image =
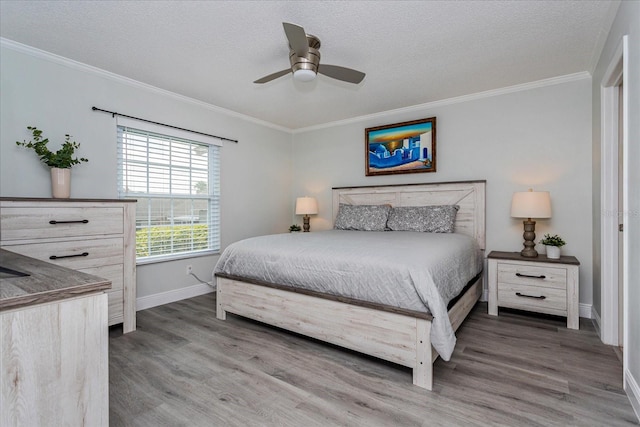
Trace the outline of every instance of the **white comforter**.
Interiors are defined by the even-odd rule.
[[[449,360],[453,351],[456,339],[447,314],[447,305],[482,268],[483,264],[478,245],[471,237],[459,234],[449,234],[388,231],[384,232],[330,230],[310,233],[291,233],[257,237],[239,241],[229,246],[220,257],[214,272],[281,285],[285,285],[423,312],[430,312],[433,317],[431,332],[432,345],[444,360]]]

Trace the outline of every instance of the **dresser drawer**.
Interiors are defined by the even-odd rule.
[[[2,207],[0,218],[0,239],[5,243],[12,240],[21,240],[47,238],[75,237],[110,234],[123,234],[124,214],[122,208],[118,207],[98,208],[94,207]]]
[[[108,324],[109,326],[123,322],[124,312],[124,293],[122,289],[119,290],[107,292],[108,298]]]
[[[567,272],[565,268],[559,268],[526,264],[498,263],[498,281],[500,284],[507,283],[517,285],[550,288],[560,289],[564,292],[566,291]]]
[[[111,289],[107,292],[123,289],[123,264],[116,264],[114,265],[107,265],[95,267],[88,268],[84,268],[78,271],[97,276],[111,281]]]
[[[5,245],[4,247],[8,250],[65,267],[77,270],[103,266],[113,264],[122,264],[124,260],[123,249],[124,251],[123,238],[109,238],[105,239],[80,240],[72,241],[50,242],[22,244],[16,245]]]
[[[112,285],[111,289],[107,291],[108,299],[108,322],[109,326],[123,322],[123,310],[124,298],[123,283],[124,273],[122,264],[118,264],[116,265],[108,265],[89,268],[85,268],[80,271],[110,280]]]
[[[566,316],[567,310],[567,303],[566,290],[546,287],[536,287],[528,285],[522,285],[507,283],[500,283],[498,287],[498,304],[499,306],[557,315]]]

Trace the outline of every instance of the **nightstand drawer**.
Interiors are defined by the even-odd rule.
[[[567,316],[567,303],[566,290],[546,287],[536,287],[528,285],[521,285],[501,282],[498,287],[498,304],[499,306],[564,316]]]
[[[566,268],[557,268],[545,266],[537,266],[529,264],[524,264],[502,263],[498,262],[498,281],[500,284],[507,283],[517,285],[550,288],[560,289],[564,291],[566,287],[567,273]]]

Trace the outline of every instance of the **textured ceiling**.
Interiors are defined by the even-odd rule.
[[[620,1],[599,1],[258,1],[16,1],[0,0],[0,35],[5,38],[106,70],[132,79],[291,129],[297,129],[488,90],[564,75],[593,70]],[[352,85],[321,76],[311,83],[296,82],[288,75],[264,85],[252,84],[257,78],[288,67],[288,46],[282,27],[282,21],[296,23],[321,39],[321,63],[345,66],[365,72],[367,76],[360,85]]]

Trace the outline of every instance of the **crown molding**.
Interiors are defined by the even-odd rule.
[[[292,130],[287,128],[227,109],[199,100],[182,95],[163,89],[129,78],[86,64],[55,54],[39,49],[8,39],[0,37],[0,46],[5,48],[67,67],[75,70],[89,73],[123,84],[159,94],[165,96],[219,113],[270,128],[291,134]]]
[[[236,118],[293,135],[306,132],[356,123],[373,119],[381,118],[391,115],[415,112],[460,103],[512,93],[561,84],[591,78],[591,74],[585,71],[536,81],[532,82],[465,95],[381,112],[297,129],[292,129],[278,125],[176,93],[147,84],[92,66],[4,38],[0,38],[0,46],[77,70],[94,74],[113,81],[160,94],[232,117]]]
[[[591,74],[585,71],[583,72],[575,73],[506,87],[440,100],[381,112],[312,126],[291,130],[294,135],[300,133],[361,122],[385,117],[391,115],[416,112],[439,107],[482,99],[507,94],[566,83],[591,78]]]

